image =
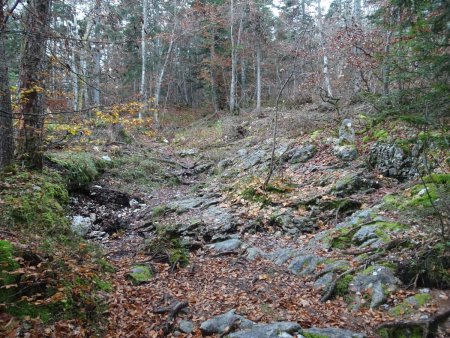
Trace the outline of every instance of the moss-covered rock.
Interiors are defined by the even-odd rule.
[[[406,314],[410,314],[417,310],[428,303],[432,300],[432,295],[425,293],[421,293],[423,294],[418,294],[413,296],[406,299],[401,303],[394,307],[389,310],[389,314],[392,316],[401,316]]]
[[[92,154],[84,152],[59,152],[57,153],[51,153],[47,155],[47,159],[61,168],[65,173],[65,177],[70,188],[73,189],[82,189],[86,187],[99,176],[110,163],[110,162],[103,159]]]
[[[3,202],[0,218],[0,226],[26,228],[32,229],[34,233],[49,233],[68,234],[70,230],[69,224],[64,207],[68,200],[68,192],[64,181],[59,174],[45,169],[42,173],[20,172],[3,178],[4,186],[0,192],[0,198]]]
[[[127,276],[135,286],[136,285],[147,283],[151,280],[153,276],[153,272],[152,271],[148,266],[144,265],[135,265],[131,267],[130,271],[127,275]]]

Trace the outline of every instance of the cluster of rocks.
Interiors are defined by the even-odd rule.
[[[231,338],[280,338],[301,337],[313,337],[311,336],[334,338],[362,338],[366,336],[349,330],[337,328],[316,328],[302,329],[298,323],[294,322],[283,321],[268,323],[256,323],[248,319],[241,315],[237,314],[235,308],[223,314],[218,315],[201,323],[200,329],[203,335],[219,335]],[[187,333],[191,333],[195,330],[195,326],[191,321],[181,320],[178,325],[179,332]]]

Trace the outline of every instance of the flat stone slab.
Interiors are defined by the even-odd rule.
[[[240,321],[239,325],[240,329],[249,329],[253,327],[255,323],[251,321],[240,315],[236,314],[234,308],[228,312],[224,314],[216,316],[206,321],[201,324],[200,329],[203,334],[219,334],[224,333],[227,328],[231,325],[238,321]]]
[[[276,323],[264,324],[256,324],[250,330],[236,332],[227,336],[230,338],[276,338],[280,337],[287,338],[294,337],[290,334],[298,333],[301,329],[300,325],[294,322],[274,322]]]
[[[240,248],[243,244],[242,240],[236,239],[230,239],[228,240],[212,244],[209,245],[209,247],[217,251],[223,252],[236,250]]]

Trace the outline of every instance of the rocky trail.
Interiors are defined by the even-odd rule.
[[[163,185],[149,192],[138,189],[127,190],[107,173],[86,192],[72,195],[73,227],[86,237],[101,244],[110,262],[117,269],[113,277],[114,291],[109,297],[109,337],[198,337],[204,335],[224,337],[397,337],[448,336],[449,293],[413,269],[411,259],[422,260],[420,251],[412,258],[413,247],[424,248],[428,255],[433,252],[433,243],[422,221],[406,215],[416,195],[420,198],[416,183],[405,179],[412,170],[411,161],[394,146],[374,144],[369,154],[362,154],[358,146],[338,145],[329,140],[287,138],[278,140],[275,153],[278,159],[276,173],[267,189],[261,188],[270,160],[271,141],[245,137],[222,145],[222,160],[212,159],[197,149],[174,149],[170,145],[148,144],[142,147],[164,166],[164,178],[176,178],[177,184]],[[368,170],[367,159],[373,162],[372,170]]]

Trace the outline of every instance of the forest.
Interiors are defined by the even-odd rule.
[[[190,337],[271,338],[450,337],[450,44],[450,2],[435,0],[0,0],[0,337]]]

